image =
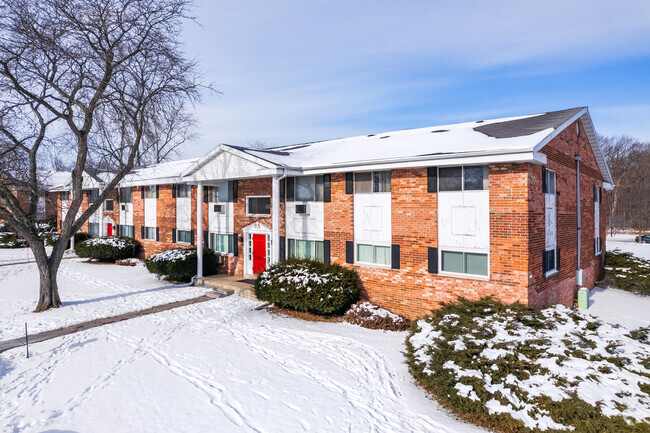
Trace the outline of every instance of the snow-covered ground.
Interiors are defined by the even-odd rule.
[[[206,292],[204,288],[175,286],[158,279],[142,266],[133,267],[90,263],[77,258],[62,260],[58,276],[59,291],[63,303],[63,307],[40,313],[32,313],[38,300],[39,276],[35,263],[0,266],[0,341],[23,336],[26,322],[29,333],[35,333],[58,328],[95,319],[143,309],[176,301],[200,296]],[[0,258],[7,263],[28,257],[24,249],[0,249]]]
[[[30,248],[10,248],[6,249],[0,249],[0,265],[22,262],[33,261],[34,257],[32,252]],[[51,247],[46,247],[47,254],[51,253]]]
[[[636,243],[635,240],[636,234],[629,234],[621,233],[613,236],[607,235],[606,242],[606,247],[608,251],[612,251],[618,249],[624,252],[628,252],[633,254],[640,258],[647,260],[650,260],[650,244],[646,243]]]
[[[25,358],[23,349],[16,349],[0,354],[0,425],[7,425],[12,432],[34,431],[125,432],[155,431],[160,432],[194,431],[249,432],[486,432],[479,428],[456,419],[440,408],[414,385],[403,359],[405,333],[369,330],[345,323],[308,322],[255,310],[259,303],[231,296],[81,332],[34,345],[29,359]]]

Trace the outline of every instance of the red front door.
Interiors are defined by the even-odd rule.
[[[253,256],[253,273],[258,274],[265,270],[266,266],[266,235],[260,234],[253,234],[253,246],[252,244],[253,250],[252,254]]]
[[[112,236],[113,234],[113,225],[109,223],[107,225],[107,236]]]

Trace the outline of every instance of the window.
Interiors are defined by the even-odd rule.
[[[187,184],[178,184],[174,187],[176,187],[176,197],[179,198],[187,198],[191,197],[191,185]]]
[[[354,193],[375,193],[390,192],[391,190],[390,184],[391,184],[391,171],[382,171],[380,172],[367,172],[355,173],[354,184]]]
[[[555,248],[544,251],[544,272],[547,273],[552,272],[557,270],[557,258],[556,249]]]
[[[247,202],[247,215],[271,215],[271,201],[269,196],[251,196],[246,198]]]
[[[61,192],[61,200],[64,201],[69,201],[70,197],[70,192],[68,191],[63,191],[65,192]]]
[[[104,210],[107,212],[113,212],[114,208],[114,203],[113,199],[106,199],[104,203]]]
[[[177,243],[184,243],[191,244],[193,240],[192,237],[192,231],[186,230],[178,230],[177,229],[176,234]]]
[[[221,253],[226,254],[234,254],[234,236],[230,234],[223,234],[209,233],[209,246],[214,250]]]
[[[359,262],[390,266],[391,264],[391,246],[382,246],[363,244],[357,244],[357,256],[356,261]]]
[[[324,176],[320,175],[318,176],[309,176],[295,177],[293,182],[288,184],[289,186],[293,184],[293,196],[289,192],[289,196],[293,198],[292,201],[324,201]]]
[[[131,203],[132,201],[132,188],[120,188],[119,191],[119,201],[122,203]]]
[[[441,251],[441,270],[444,272],[459,273],[475,275],[488,276],[488,254],[453,251]]]
[[[98,237],[99,235],[99,223],[90,223],[88,224],[89,234],[94,237]]]
[[[149,186],[144,186],[144,198],[156,198],[156,192],[157,190],[156,185],[151,185]]]
[[[601,188],[596,185],[593,186],[594,196],[593,194],[594,202],[594,254],[599,255],[602,251],[602,242],[600,236],[600,204],[602,200],[602,192]]]
[[[554,171],[546,169],[545,172],[545,177],[544,181],[545,183],[544,192],[548,194],[556,194],[556,174]]]
[[[122,225],[118,225],[118,235],[120,236],[124,236],[134,238],[135,236],[135,231],[134,226]]]
[[[209,187],[208,194],[209,202],[229,202],[229,182],[225,182],[220,185],[215,187]]]
[[[145,227],[144,230],[144,237],[142,238],[149,240],[156,240],[156,227]]]
[[[99,193],[99,189],[90,189],[88,195],[89,193],[89,200],[90,202],[94,202],[98,199]]]
[[[456,191],[485,190],[489,189],[489,171],[488,166],[468,166],[464,167],[443,167],[439,168],[438,180],[439,184],[438,191]]]
[[[289,250],[289,258],[311,259],[313,260],[324,261],[324,242],[322,241],[298,240],[290,239],[288,240]]]

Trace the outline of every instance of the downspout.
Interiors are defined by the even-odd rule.
[[[576,165],[576,181],[577,211],[577,260],[576,281],[576,285],[582,286],[583,282],[583,272],[581,268],[581,207],[580,184],[580,162],[581,158],[578,154],[576,157],[575,155]]]

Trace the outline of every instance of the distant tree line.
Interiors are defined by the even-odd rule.
[[[597,136],[603,150],[610,170],[615,187],[609,194],[607,202],[607,222],[608,228],[612,233],[622,230],[633,230],[643,233],[650,230],[650,142],[645,142],[626,135],[619,136]]]

